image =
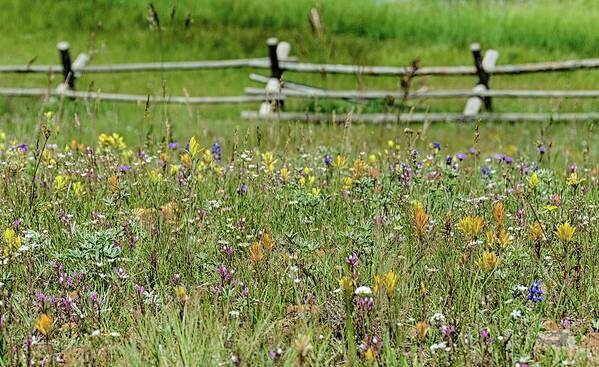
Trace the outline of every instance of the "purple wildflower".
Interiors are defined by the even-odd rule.
[[[168,148],[172,150],[175,150],[179,148],[179,144],[176,142],[171,142],[168,144]],[[187,147],[186,148],[187,150]]]
[[[211,150],[210,151],[212,155],[216,161],[220,161],[222,157],[222,149],[218,142],[216,142],[211,146]]]
[[[453,160],[453,157],[450,155],[448,155],[445,160],[446,160],[446,165],[448,165],[448,166],[452,164]]]
[[[328,167],[330,167],[332,163],[332,158],[329,154],[325,155],[324,160],[324,164]]]
[[[99,304],[99,297],[97,292],[96,291],[92,291],[91,293],[90,291],[90,300],[94,306]]]
[[[222,283],[229,283],[231,280],[233,276],[233,272],[228,269],[223,265],[219,265],[216,269],[217,273],[219,273],[221,280]]]
[[[575,173],[577,170],[577,165],[574,163],[573,163],[569,165],[568,170],[569,173]]]
[[[456,327],[453,325],[442,325],[440,328],[440,332],[446,337],[451,338],[456,332]]]
[[[228,258],[232,257],[235,251],[235,249],[231,246],[227,244],[223,244],[220,249],[222,253],[224,253]]]
[[[361,310],[366,312],[370,312],[373,308],[374,302],[372,297],[360,297],[356,299],[356,306]]]
[[[456,153],[456,157],[459,161],[463,161],[466,157],[467,156],[463,153],[458,153],[457,155]]]
[[[352,269],[353,271],[359,264],[359,259],[357,254],[353,253],[346,258],[346,262]]]
[[[542,284],[540,280],[534,280],[528,290],[528,295],[527,299],[536,303],[543,301],[544,298],[542,288],[541,289]]]
[[[268,356],[269,354],[269,358],[270,358],[274,361],[278,360],[281,356],[282,356],[283,352],[282,348],[279,347],[274,350],[270,351],[269,350]]]
[[[488,343],[490,340],[490,331],[486,328],[482,328],[484,329],[481,329],[479,334],[483,342]]]
[[[490,176],[491,172],[491,169],[487,166],[486,165],[481,168],[481,172],[483,175],[484,176]]]
[[[247,193],[249,189],[247,184],[244,183],[240,185],[237,190],[237,193],[241,195]]]
[[[134,285],[134,289],[138,294],[139,296],[143,296],[145,293],[145,287],[141,285],[137,284]]]

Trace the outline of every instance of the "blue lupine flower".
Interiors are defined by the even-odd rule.
[[[15,147],[22,153],[26,153],[29,149],[27,144],[20,144]]]
[[[440,143],[436,142],[433,142],[431,143],[433,148],[434,149],[438,151],[442,150],[441,149],[441,147]]]
[[[481,173],[485,176],[490,176],[491,170],[488,166],[487,166],[486,165],[481,168]]]
[[[450,155],[449,154],[446,158],[446,163],[447,165],[451,165],[453,160],[453,157]]]
[[[325,155],[324,160],[324,164],[328,167],[330,167],[332,163],[332,158],[329,154]]]
[[[222,149],[220,145],[216,142],[211,146],[211,150],[210,151],[212,155],[216,161],[220,161],[222,156]]]
[[[540,280],[534,280],[528,290],[528,297],[527,299],[536,303],[543,301],[543,292],[541,288],[542,284]]]
[[[239,194],[243,194],[247,193],[249,189],[247,185],[244,183],[238,187],[237,192]]]

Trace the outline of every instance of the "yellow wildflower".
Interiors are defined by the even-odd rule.
[[[508,246],[511,242],[511,240],[508,235],[506,231],[502,228],[499,232],[497,236],[498,241],[501,247],[504,248]]]
[[[416,327],[417,335],[420,340],[424,340],[429,329],[429,327],[425,321],[419,321],[416,325]]]
[[[274,156],[272,152],[266,152],[261,154],[262,158],[262,159],[267,171],[271,173],[274,169],[274,165],[275,161]]]
[[[362,159],[358,159],[354,161],[353,167],[352,169],[354,177],[359,178],[363,177],[366,174],[368,166],[366,162]]]
[[[57,175],[54,180],[54,188],[56,191],[60,191],[66,187],[68,181],[66,177],[62,175]]]
[[[349,276],[343,276],[339,281],[340,288],[343,290],[346,295],[350,295],[352,294],[354,290],[353,281]]]
[[[111,147],[118,150],[124,150],[126,147],[123,137],[116,133],[110,134],[112,135],[104,134],[104,133],[99,136],[98,140],[99,144],[102,148],[107,148]]]
[[[576,172],[572,172],[569,176],[566,181],[569,186],[575,187],[586,181],[587,180],[583,177],[579,177],[577,173]]]
[[[343,156],[339,155],[337,155],[332,164],[332,166],[340,170],[346,167],[347,163],[347,158]]]
[[[493,247],[496,239],[495,232],[491,230],[490,230],[486,232],[486,242],[489,247]]]
[[[156,184],[162,181],[162,176],[160,172],[158,170],[154,169],[149,172],[149,176],[150,180],[153,184]]]
[[[8,245],[13,243],[16,236],[16,232],[11,228],[6,228],[3,234],[4,239]]]
[[[535,171],[529,178],[528,180],[529,184],[532,188],[534,188],[539,185],[540,181],[540,178],[539,178],[537,173]]]
[[[494,252],[490,252],[484,251],[486,252],[483,252],[480,259],[478,263],[482,270],[487,273],[491,272],[496,268],[497,264],[497,257],[495,253]]]
[[[387,296],[389,299],[392,296],[398,283],[398,276],[392,271],[388,271],[385,275],[383,280]]]
[[[185,287],[181,286],[176,286],[175,289],[175,294],[179,301],[182,303],[186,302],[188,299],[189,298]]]
[[[264,232],[262,236],[260,241],[261,243],[267,251],[272,251],[276,245],[275,241],[272,238],[268,232]]]
[[[186,153],[182,155],[181,156],[181,161],[183,165],[186,169],[190,169],[192,164],[192,159],[190,155],[191,154]]]
[[[285,168],[281,168],[280,172],[281,178],[284,182],[287,182],[288,181],[290,172],[289,169],[284,167]]]
[[[575,231],[575,227],[572,226],[568,223],[563,223],[563,224],[556,226],[556,230],[555,233],[558,238],[558,239],[564,243],[569,243],[572,239]]]
[[[189,142],[188,148],[189,154],[190,154],[192,159],[197,157],[201,150],[200,146],[195,136],[192,136]]]
[[[498,200],[493,206],[493,212],[492,210],[494,220],[497,227],[499,227],[503,226],[504,221],[505,217],[505,208],[502,202]]]
[[[52,320],[47,314],[43,313],[39,316],[39,317],[36,323],[35,327],[42,335],[46,336],[50,333],[52,325]]]
[[[111,175],[108,179],[108,185],[109,189],[111,192],[115,192],[117,190],[118,184],[118,177],[115,175]]]
[[[542,238],[543,234],[543,229],[540,223],[536,222],[530,226],[529,230],[529,234],[530,238],[534,241],[538,241]]]
[[[351,190],[351,189],[353,185],[353,179],[350,177],[345,177],[343,181],[343,190],[347,190],[347,191]]]
[[[458,227],[462,233],[466,236],[471,239],[475,239],[482,230],[484,226],[484,221],[481,217],[477,216],[467,216],[459,220]]]
[[[73,184],[73,192],[76,197],[80,197],[84,195],[85,191],[84,192],[84,187],[82,182],[81,182],[78,181]]]
[[[250,248],[250,260],[254,265],[257,264],[263,260],[264,256],[263,252],[262,251],[262,246],[259,242],[255,242]]]
[[[374,351],[369,347],[364,353],[364,357],[367,362],[369,363],[373,363],[376,359],[376,355]]]
[[[413,217],[415,229],[417,234],[419,238],[423,238],[425,234],[426,226],[428,222],[428,217],[423,206],[421,202],[416,201],[413,206]]]

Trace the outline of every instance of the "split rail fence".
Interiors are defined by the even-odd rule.
[[[490,80],[492,75],[513,75],[533,73],[559,72],[599,68],[599,59],[588,59],[507,65],[497,65],[499,51],[488,50],[482,55],[480,45],[476,43],[469,47],[473,57],[473,66],[444,66],[420,67],[416,65],[405,67],[348,65],[301,63],[295,58],[289,56],[290,44],[270,37],[267,41],[267,57],[261,58],[203,61],[139,63],[99,65],[90,65],[91,57],[85,53],[80,53],[72,63],[68,42],[57,43],[61,64],[55,65],[0,65],[0,73],[62,73],[61,83],[54,88],[0,88],[0,95],[19,97],[53,97],[102,101],[141,103],[204,104],[261,103],[258,111],[242,111],[241,117],[248,120],[296,121],[318,122],[323,121],[344,122],[348,120],[372,123],[440,121],[470,121],[474,120],[495,121],[599,120],[599,112],[521,113],[493,113],[493,98],[586,98],[599,99],[599,90],[490,90]],[[183,71],[233,68],[270,69],[270,75],[250,74],[250,80],[263,84],[262,88],[247,87],[244,95],[195,97],[185,96],[156,96],[107,93],[99,91],[79,91],[75,89],[76,81],[83,73],[123,73],[157,71]],[[422,76],[473,76],[477,79],[472,89],[433,90],[411,92],[408,87],[403,90],[333,90],[292,82],[283,77],[286,71],[297,73],[339,74],[400,77],[408,84],[414,78]],[[407,113],[351,114],[292,112],[285,111],[285,100],[291,98],[314,99],[336,99],[356,102],[360,101],[392,98],[404,101],[417,99],[467,98],[462,113]]]

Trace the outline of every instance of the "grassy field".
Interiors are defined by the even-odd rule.
[[[371,126],[360,124],[249,123],[238,119],[241,109],[257,109],[257,105],[204,107],[123,105],[0,97],[0,359],[0,365],[181,365],[385,365],[553,366],[562,363],[599,364],[599,284],[597,219],[599,156],[596,122],[429,124]],[[160,18],[160,31],[149,25],[146,1],[4,1],[0,6],[0,64],[57,63],[56,41],[69,40],[74,53],[91,51],[94,63],[202,60],[266,56],[265,39],[273,35],[292,44],[292,53],[303,61],[406,66],[416,57],[425,65],[469,65],[472,61],[467,47],[473,40],[500,51],[499,64],[597,57],[599,7],[591,0],[505,1],[283,1],[187,0],[154,2]],[[78,89],[145,94],[242,95],[250,70],[88,75],[78,80]],[[597,89],[599,71],[492,78],[492,88],[553,89]],[[399,89],[398,79],[288,74],[288,79],[332,88]],[[495,100],[497,111],[597,111],[598,101]],[[55,87],[61,76],[0,74],[0,87]],[[417,78],[416,87],[471,88],[475,78]],[[462,111],[464,100],[418,102],[413,108],[432,111]],[[312,6],[320,7],[326,31],[322,37],[313,36],[306,17]],[[568,348],[553,349],[536,340],[557,335],[570,338]],[[347,112],[348,104],[326,102],[318,108]],[[309,102],[292,102],[286,108],[301,110],[312,108]],[[357,109],[374,110],[381,107],[370,103]]]
[[[388,3],[356,1],[327,1],[320,4],[325,30],[324,38],[315,37],[310,30],[306,15],[314,3],[303,1],[219,1],[184,1],[155,3],[162,27],[160,32],[151,29],[147,19],[147,5],[144,1],[37,2],[35,12],[26,12],[26,2],[8,1],[3,3],[0,64],[24,64],[34,59],[36,63],[55,63],[59,60],[54,46],[58,40],[68,40],[72,45],[73,52],[90,51],[94,53],[93,64],[142,61],[215,59],[266,56],[265,39],[273,35],[292,43],[292,53],[304,61],[370,64],[375,65],[408,65],[414,58],[420,58],[423,65],[468,65],[472,62],[468,48],[469,42],[478,41],[485,47],[501,50],[499,63],[529,62],[598,56],[593,51],[599,49],[595,38],[597,10],[592,1],[574,1],[565,6],[559,1],[497,2],[453,2],[441,1]],[[241,109],[257,109],[256,105],[187,108],[168,106],[153,106],[147,114],[142,106],[104,104],[90,107],[80,103],[68,103],[61,118],[64,129],[71,132],[77,124],[76,134],[80,140],[90,142],[101,132],[117,131],[131,141],[142,143],[148,130],[160,134],[166,119],[171,122],[174,136],[183,138],[193,133],[226,140],[236,128],[244,134],[256,126],[238,121]],[[98,75],[90,73],[79,81],[79,88],[115,92],[184,95],[241,95],[245,86],[259,86],[248,80],[249,70]],[[555,89],[593,89],[599,79],[599,71],[492,78],[492,88]],[[1,98],[0,103],[0,121],[19,136],[31,136],[35,128],[35,123],[24,123],[43,110],[60,108],[54,104],[43,106],[38,101]],[[595,111],[598,105],[594,100],[496,100],[496,111]],[[332,88],[399,89],[399,80],[392,78],[364,78],[289,74],[288,79]],[[523,145],[526,140],[538,140],[541,126],[524,124],[506,125],[482,125],[481,132]],[[576,124],[557,124],[548,129],[546,136],[574,144],[581,137],[592,140],[598,136],[587,122]],[[57,84],[59,75],[49,81],[46,75],[9,76],[3,73],[0,80],[3,86],[37,87]],[[474,78],[417,78],[414,87],[445,88],[471,88]],[[424,111],[462,111],[463,100],[419,101],[414,107]],[[471,136],[471,126],[437,124],[430,132],[435,140],[446,135]],[[378,128],[351,129],[350,134],[372,138],[400,134],[403,126],[388,126],[385,130]],[[329,144],[337,140],[338,128],[321,128],[315,144]],[[325,110],[348,111],[348,104],[328,102],[321,104]],[[293,102],[288,108],[302,111],[309,107],[309,102]],[[57,137],[64,143],[70,140],[72,134]],[[189,13],[193,21],[187,29],[184,25]],[[359,107],[376,111],[376,105],[371,104]],[[498,140],[493,138],[491,147],[496,150]]]

